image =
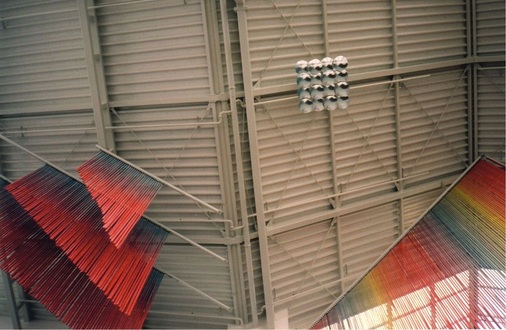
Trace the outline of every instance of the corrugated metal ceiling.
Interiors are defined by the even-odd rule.
[[[145,325],[154,328],[220,328],[254,321],[256,314],[267,318],[271,327],[274,315],[286,313],[291,328],[305,328],[383,252],[417,218],[474,157],[483,152],[504,161],[504,1],[487,0],[463,1],[318,0],[304,1],[274,0],[225,1],[227,11],[222,13],[220,1],[100,0],[86,2],[90,11],[96,11],[100,52],[103,65],[111,126],[103,129],[114,138],[117,154],[226,212],[224,216],[208,213],[192,201],[164,188],[147,211],[150,216],[228,260],[227,264],[171,234],[156,264],[234,310],[229,311],[171,278],[165,278]],[[95,54],[82,39],[79,8],[74,1],[0,0],[0,132],[69,172],[96,153],[97,133],[96,116],[105,114],[95,107],[86,57]],[[297,60],[328,56],[348,56],[351,90],[348,110],[299,114],[293,66]],[[42,164],[4,141],[0,145],[0,173],[15,180]],[[236,86],[229,86],[227,71],[231,66]],[[229,35],[224,36],[222,14],[228,19]],[[244,242],[245,223],[251,231],[251,240]],[[237,105],[237,123],[230,112]],[[244,166],[242,176],[237,171],[238,161]],[[239,136],[234,136],[234,124],[239,126]],[[231,55],[226,53],[229,36]],[[239,191],[243,180],[246,192]],[[252,288],[257,302],[252,303]]]

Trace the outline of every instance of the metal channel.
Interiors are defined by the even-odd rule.
[[[240,208],[243,231],[246,262],[246,269],[248,280],[248,285],[252,322],[255,327],[258,323],[258,317],[255,282],[254,275],[254,270],[252,258],[251,239],[247,213],[246,192],[243,163],[238,113],[236,98],[236,91],[233,67],[230,33],[228,21],[228,14],[226,0],[220,0],[220,8],[224,42],[225,57],[229,92],[233,134],[236,162],[238,182]]]
[[[97,17],[93,9],[89,12],[87,6],[93,3],[93,0],[76,0],[83,39],[84,49],[88,73],[89,78],[94,120],[96,128],[97,139],[99,144],[107,149],[115,151],[115,142],[113,132],[105,127],[111,125],[111,118],[109,110],[107,85],[104,72],[103,63],[100,47],[100,43],[98,30]]]
[[[251,63],[248,33],[247,16],[247,8],[244,0],[237,0],[237,10],[239,31],[242,66],[248,127],[250,150],[255,151],[251,153],[251,158],[255,200],[255,204],[257,211],[257,219],[261,263],[264,292],[265,308],[268,328],[274,328],[274,311],[272,285],[269,256],[265,215],[263,211],[263,197],[259,157],[257,152],[258,148],[258,142],[255,111]]]
[[[152,174],[130,162],[122,158],[111,151],[98,145],[96,147],[105,153],[123,162],[136,169],[142,173],[150,177],[164,185],[193,200],[194,201],[206,207],[215,213],[221,214],[222,211],[212,206],[198,198],[190,194],[168,182]]]
[[[0,271],[4,288],[6,294],[7,304],[8,313],[10,317],[13,330],[14,329],[21,329],[21,324],[19,315],[16,301],[13,288],[12,286],[13,282],[9,275],[0,269]]]

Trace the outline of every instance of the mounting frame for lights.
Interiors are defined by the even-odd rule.
[[[321,60],[317,59],[313,59],[309,61],[299,60],[294,67],[297,74],[296,82],[298,87],[297,92],[299,103],[299,112],[306,113],[316,112],[324,110],[333,111],[339,109],[347,109],[349,102],[349,95],[348,97],[349,86],[347,82],[348,72],[347,73],[348,62],[347,58],[343,56],[337,56],[336,58],[326,57]]]

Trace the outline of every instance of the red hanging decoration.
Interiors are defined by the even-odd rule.
[[[80,166],[78,171],[83,181],[94,200],[96,201],[102,213],[103,226],[110,237],[110,240],[117,246],[121,246],[128,236],[128,235],[156,195],[161,188],[162,184],[127,164],[103,152],[99,152],[96,156]]]
[[[66,255],[29,216],[4,188],[8,184],[0,179],[0,268],[5,271],[21,285],[25,291],[39,301],[52,313],[65,324],[71,328],[80,329],[92,329],[123,328],[128,329],[141,328],[147,315],[155,294],[163,278],[163,274],[155,269],[151,270],[129,315],[121,311],[89,278],[85,273],[78,269]]]
[[[18,202],[58,246],[65,252],[69,259],[97,285],[119,308],[127,314],[131,313],[155,262],[157,256],[167,236],[167,232],[144,219],[136,224],[120,248],[111,243],[102,226],[100,209],[90,195],[83,184],[49,166],[44,166],[11,184],[6,188]]]

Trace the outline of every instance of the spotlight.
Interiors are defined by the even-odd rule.
[[[311,78],[311,86],[320,85],[322,84],[322,74],[323,73],[319,72],[315,74],[310,74]]]
[[[347,80],[348,76],[348,74],[346,70],[343,70],[339,72],[338,73],[336,76],[336,81],[339,82],[343,82]]]
[[[321,72],[322,68],[322,62],[318,59],[314,59],[308,62],[308,69],[309,73],[314,74]]]
[[[349,102],[349,97],[345,96],[340,96],[337,101],[337,105],[339,109],[343,109],[343,110],[348,108]]]
[[[328,83],[324,85],[324,89],[323,96],[326,97],[331,96],[335,96],[336,94],[336,85],[333,83]]]
[[[349,100],[349,86],[347,82],[348,74],[347,70],[348,64],[348,60],[343,56],[338,56],[334,58],[325,57],[321,60],[315,58],[309,61],[300,60],[295,64],[294,69],[297,74],[296,80],[298,89],[297,92],[299,103],[299,111],[303,113],[308,113],[314,111],[321,111],[325,109],[332,111],[338,109],[344,109],[348,108]]]
[[[313,109],[313,101],[310,99],[306,98],[299,100],[299,111],[303,113],[310,113]]]
[[[307,73],[300,73],[297,77],[297,84],[299,89],[303,88],[307,88],[311,87],[311,80],[312,82],[311,76]]]
[[[348,96],[349,90],[349,86],[347,82],[346,81],[342,81],[337,83],[335,91],[337,96]]]
[[[307,72],[308,62],[304,60],[301,60],[297,62],[295,66],[295,72],[299,74],[299,73],[306,72]]]
[[[338,107],[338,98],[335,96],[327,96],[325,99],[324,103],[324,107],[326,110],[333,111],[337,109]]]
[[[322,69],[323,71],[330,70],[334,70],[333,65],[333,59],[330,57],[326,57],[321,60],[322,65]]]
[[[328,83],[334,83],[336,80],[336,76],[337,76],[335,71],[333,70],[325,70],[322,76],[322,82],[323,84]]]
[[[337,56],[333,61],[333,66],[334,70],[339,71],[341,71],[347,68],[348,64],[348,61],[346,57],[342,56]]]
[[[324,97],[324,90],[325,90],[324,86],[320,85],[313,85],[310,92],[312,100],[313,99],[319,99]]]
[[[325,109],[324,103],[324,99],[323,98],[319,98],[317,99],[313,99],[313,111],[317,112],[321,111]]]
[[[297,92],[299,100],[303,99],[307,99],[311,98],[311,88],[309,87],[305,87],[307,88],[302,88],[298,89],[298,92]]]

